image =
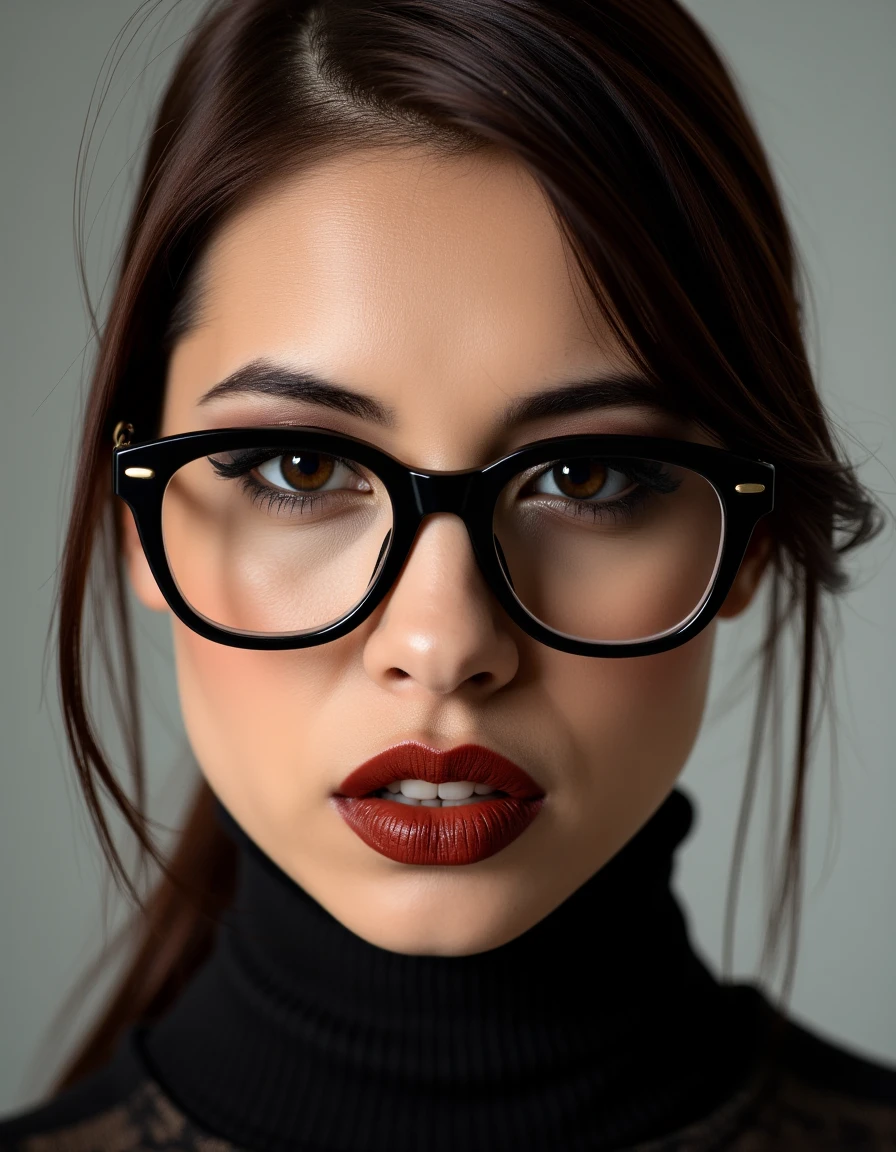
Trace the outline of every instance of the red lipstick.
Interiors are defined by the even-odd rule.
[[[393,746],[362,764],[344,779],[332,800],[343,819],[366,844],[393,860],[405,864],[454,865],[475,863],[502,850],[526,829],[540,810],[546,794],[524,770],[502,755],[476,744],[465,744],[446,751],[437,751],[415,741]],[[437,784],[463,780],[488,786],[502,796],[477,796],[474,802],[447,807],[412,806],[373,795],[394,781],[414,778]]]

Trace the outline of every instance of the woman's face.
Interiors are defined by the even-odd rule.
[[[557,652],[530,638],[508,618],[484,582],[461,520],[447,513],[426,518],[398,581],[373,614],[342,640],[291,652],[242,650],[207,641],[171,617],[184,722],[196,757],[212,789],[255,842],[339,921],[372,944],[403,953],[461,955],[498,947],[537,923],[607,862],[647,820],[672,789],[696,738],[707,690],[715,622],[687,644],[660,655],[623,659],[590,658]],[[207,252],[205,300],[200,324],[179,342],[170,361],[161,435],[228,426],[311,425],[366,439],[409,465],[440,471],[480,467],[530,440],[572,433],[632,433],[713,442],[689,424],[642,405],[545,416],[509,429],[501,414],[512,399],[629,366],[573,272],[574,266],[538,186],[514,161],[496,156],[444,160],[411,148],[359,153],[333,160],[280,184],[225,225]],[[546,794],[533,823],[504,849],[477,862],[458,866],[401,864],[367,845],[340,816],[331,798],[350,771],[376,753],[411,739],[440,750],[471,742],[492,749],[521,765]],[[365,394],[393,412],[390,426],[304,399],[234,392],[200,404],[203,394],[243,365],[262,358],[322,376]],[[133,588],[148,607],[167,609],[146,565],[128,513],[128,555]],[[722,613],[731,616],[748,604],[763,566],[764,552],[752,547]]]

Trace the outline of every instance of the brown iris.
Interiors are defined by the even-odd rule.
[[[575,498],[586,499],[597,494],[607,481],[608,467],[600,461],[592,458],[586,458],[555,465],[553,471],[553,478],[559,489],[564,495]]]
[[[305,452],[295,455],[281,457],[280,470],[284,479],[292,488],[303,491],[315,491],[329,480],[334,470],[335,462],[332,457],[312,452]]]

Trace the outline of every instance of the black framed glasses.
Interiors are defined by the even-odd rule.
[[[528,444],[480,469],[438,473],[408,466],[368,442],[315,427],[284,426],[197,431],[134,445],[125,437],[134,430],[123,423],[115,431],[113,490],[131,506],[150,569],[171,610],[188,626],[211,641],[248,649],[298,649],[341,638],[363,622],[386,596],[400,573],[425,516],[447,512],[462,518],[483,577],[508,616],[531,637],[562,651],[588,656],[625,657],[662,652],[687,642],[711,621],[730,590],[756,523],[774,507],[774,466],[712,446],[658,437],[597,434],[561,436]]]

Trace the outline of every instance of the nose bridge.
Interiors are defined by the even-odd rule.
[[[464,517],[469,503],[474,477],[468,473],[427,475],[423,473],[411,472],[411,480],[417,509],[421,516],[445,512]]]
[[[515,640],[489,602],[481,572],[477,580],[475,559],[458,547],[458,539],[444,532],[431,536],[424,560],[416,565],[415,574],[396,581],[379,621],[363,648],[366,671],[385,688],[403,693],[415,689],[445,697],[463,686],[490,693],[508,682],[516,674],[519,658]],[[464,519],[476,497],[475,476],[461,473],[424,474],[411,472],[413,497],[420,519],[446,512],[459,517],[469,538],[470,530]]]

